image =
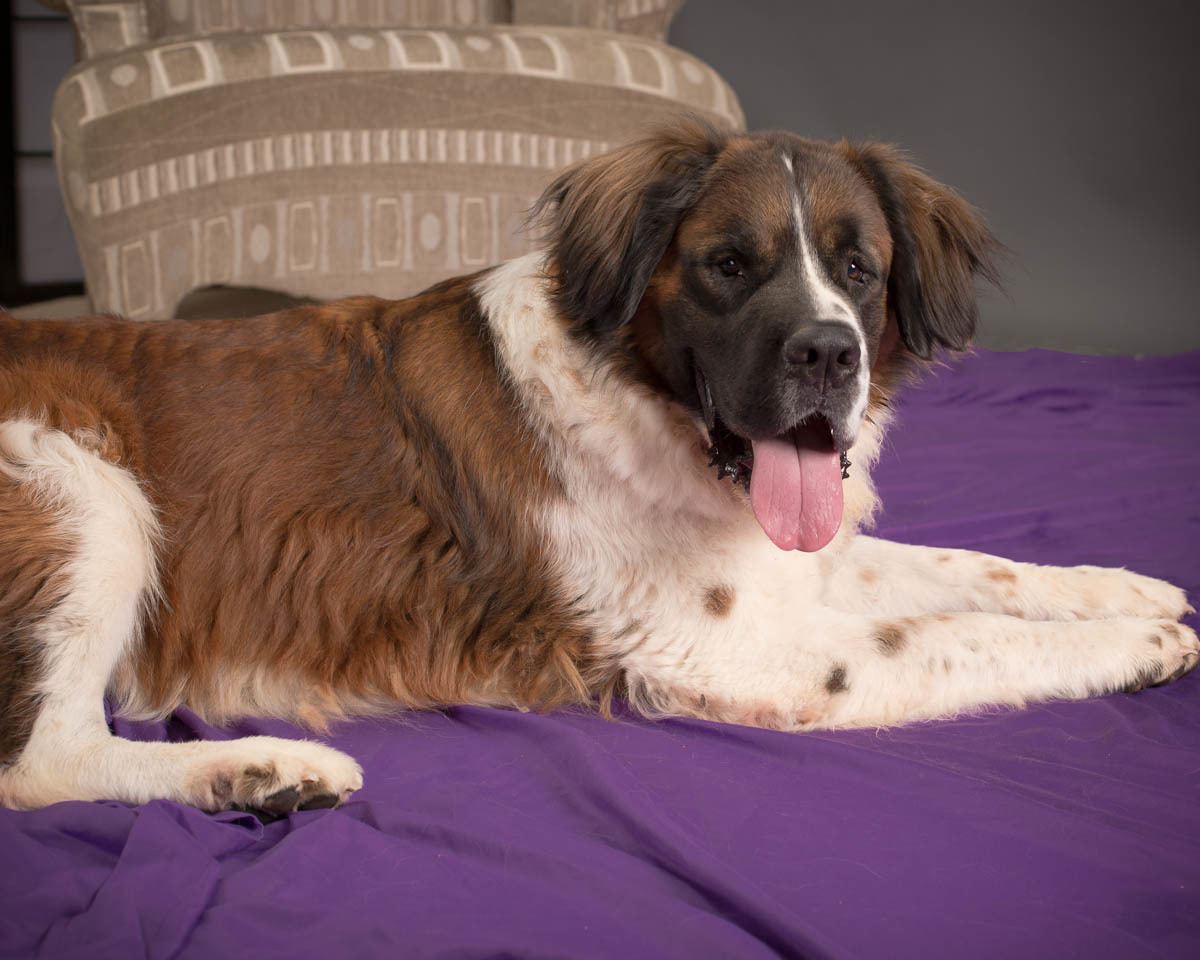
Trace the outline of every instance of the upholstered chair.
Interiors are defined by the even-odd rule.
[[[52,110],[56,161],[93,308],[140,318],[172,316],[185,296],[213,285],[248,287],[319,299],[362,293],[402,298],[450,275],[470,272],[528,250],[525,213],[557,169],[607,149],[681,110],[696,113],[723,127],[739,128],[744,120],[735,95],[711,67],[664,42],[678,0],[166,0],[69,0],[82,58],[61,84]]]

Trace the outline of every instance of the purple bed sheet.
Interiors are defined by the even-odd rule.
[[[366,785],[344,809],[298,813],[265,827],[246,814],[209,815],[173,804],[63,803],[38,812],[0,811],[0,950],[5,956],[102,957],[887,957],[1200,957],[1200,676],[1199,672],[1167,687],[1075,703],[1054,703],[896,729],[796,735],[686,720],[610,722],[579,712],[538,715],[473,708],[340,725],[328,739],[363,762]],[[886,503],[880,534],[913,543],[968,547],[1041,563],[1125,565],[1200,593],[1200,354],[1144,359],[980,352],[907,392],[876,475]],[[221,738],[248,733],[303,735],[280,721],[252,721],[218,731],[183,710],[166,724],[116,724],[121,735],[143,739]]]

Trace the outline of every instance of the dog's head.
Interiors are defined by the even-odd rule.
[[[881,382],[915,360],[930,360],[936,348],[963,349],[976,326],[975,274],[994,279],[993,239],[975,211],[953,191],[927,177],[893,148],[880,144],[827,144],[780,132],[729,136],[691,120],[567,171],[549,187],[539,204],[558,304],[577,336],[632,357],[648,377],[705,423],[720,470],[748,482],[754,513],[772,540],[783,548],[819,549],[833,537],[841,518],[841,455],[853,444]]]

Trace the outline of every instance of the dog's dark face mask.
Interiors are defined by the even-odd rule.
[[[657,328],[659,343],[652,360],[677,397],[688,398],[701,415],[713,442],[712,459],[719,472],[747,485],[756,517],[775,544],[786,549],[818,550],[834,536],[840,523],[847,450],[853,445],[867,410],[870,366],[877,353],[887,314],[883,290],[892,251],[887,225],[872,192],[830,147],[778,136],[719,159],[654,274],[634,323]]]
[[[930,356],[935,344],[963,347],[974,324],[972,274],[985,261],[990,238],[963,202],[878,144],[855,148],[818,143],[783,133],[726,139],[697,124],[670,131],[566,173],[544,197],[560,306],[577,334],[607,349],[627,350],[669,395],[693,412],[708,433],[713,463],[721,475],[747,484],[755,516],[773,542],[785,549],[819,550],[836,534],[841,518],[845,453],[853,444],[868,410],[870,379],[890,319],[897,324],[908,356]],[[930,282],[915,293],[925,275],[967,287],[938,293]],[[953,216],[927,224],[938,203]],[[957,247],[966,233],[975,246]]]

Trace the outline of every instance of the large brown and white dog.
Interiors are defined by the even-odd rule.
[[[859,535],[878,505],[869,478],[896,383],[938,347],[963,348],[975,328],[974,274],[990,275],[991,237],[970,206],[884,145],[822,144],[781,132],[729,137],[688,121],[563,174],[540,201],[545,252],[443,284],[401,303],[362,297],[243,321],[134,323],[112,317],[26,324],[0,313],[0,801],[25,808],[70,798],[175,799],[210,809],[246,807],[274,812],[337,804],[361,785],[356,761],[324,745],[260,737],[208,743],[133,743],[109,735],[102,698],[135,715],[162,716],[184,702],[211,720],[266,714],[317,725],[332,716],[461,702],[539,708],[623,699],[639,710],[793,729],[881,725],[1051,697],[1079,698],[1174,679],[1197,663],[1196,634],[1175,622],[1189,609],[1182,590],[1123,570],[1036,567],[971,552],[906,546]]]

